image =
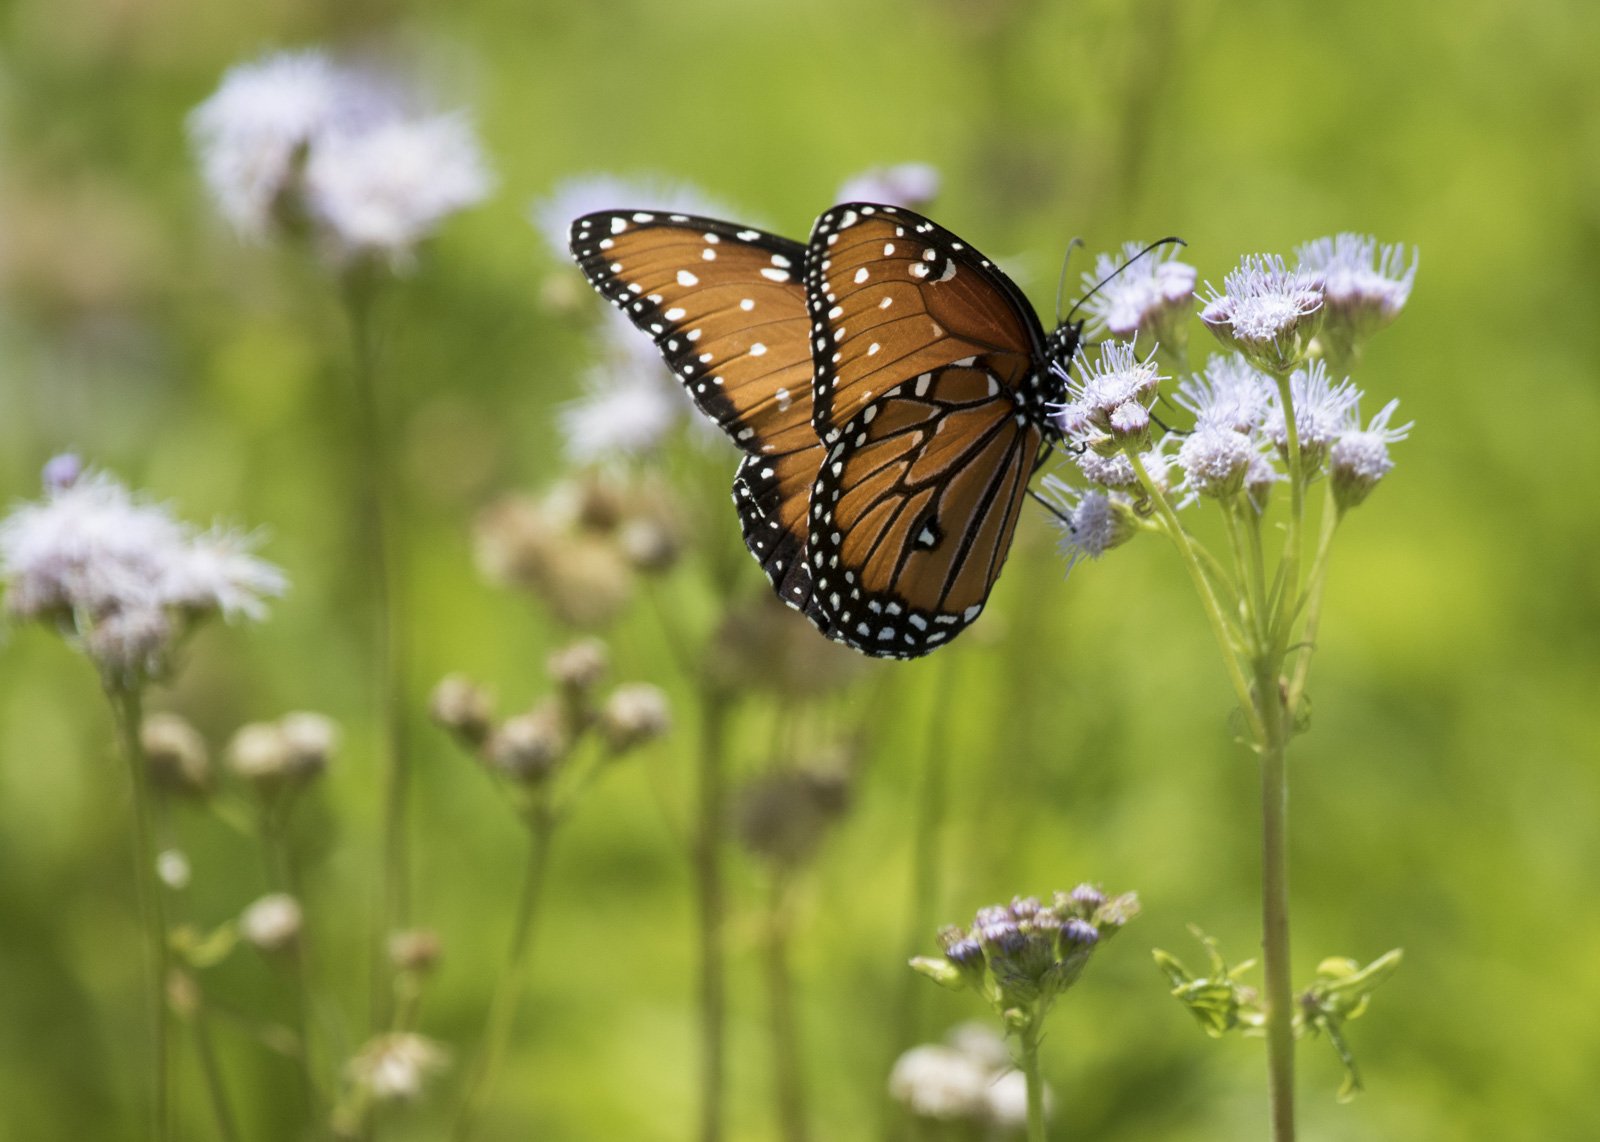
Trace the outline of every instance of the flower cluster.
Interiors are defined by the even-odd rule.
[[[509,495],[486,507],[475,523],[476,558],[481,571],[489,580],[530,592],[566,624],[592,629],[604,626],[619,614],[633,595],[637,575],[663,572],[675,562],[683,540],[678,510],[661,486],[591,470],[538,496]]]
[[[1184,323],[1193,310],[1196,268],[1178,260],[1176,246],[1152,250],[1137,242],[1127,242],[1118,256],[1099,254],[1092,272],[1084,274],[1082,280],[1087,295],[1082,308],[1089,314],[1091,331],[1131,340],[1140,332],[1153,336],[1157,344],[1168,345],[1184,336]]]
[[[1140,910],[1136,895],[1129,893],[1110,898],[1093,885],[1081,885],[1070,893],[1057,892],[1048,905],[1033,897],[1017,897],[1009,904],[981,908],[969,928],[948,927],[939,932],[944,956],[914,958],[911,966],[941,983],[954,988],[972,987],[990,1003],[1010,1031],[1035,1028],[1057,997],[1076,982],[1100,942],[1119,931]]]
[[[179,638],[196,622],[211,615],[260,620],[265,614],[265,597],[282,594],[287,584],[281,570],[250,555],[255,538],[221,528],[201,532],[177,520],[167,506],[141,500],[106,473],[83,470],[74,457],[62,456],[47,466],[43,499],[20,505],[0,522],[0,576],[7,584],[5,607],[15,619],[52,621],[77,642],[111,680],[128,682],[162,673]]]
[[[467,118],[458,113],[418,113],[401,87],[382,77],[337,63],[319,51],[276,54],[230,70],[214,94],[192,112],[188,125],[203,176],[222,214],[240,233],[253,238],[310,227],[336,265],[379,259],[403,268],[419,242],[431,234],[446,217],[486,198],[494,183]]]
[[[907,162],[889,166],[867,169],[845,180],[836,191],[835,201],[839,203],[858,202],[881,203],[922,211],[937,197],[940,186],[939,171],[929,163]]]
[[[982,1023],[965,1023],[951,1029],[943,1043],[918,1045],[898,1056],[888,1080],[889,1094],[915,1118],[940,1122],[963,1123],[980,1129],[991,1127],[1004,1131],[1020,1129],[1026,1122],[1026,1084],[1024,1074],[1014,1067],[1004,1040]],[[1053,1100],[1046,1089],[1045,1102],[1047,1112]]]
[[[651,684],[635,683],[619,685],[602,699],[598,690],[609,665],[605,644],[591,638],[581,639],[552,655],[546,666],[557,688],[525,711],[495,722],[491,698],[482,688],[461,675],[448,676],[436,686],[429,705],[432,718],[478,756],[493,774],[536,795],[547,794],[555,782],[570,771],[579,746],[591,736],[600,743],[605,759],[616,758],[668,732],[671,716],[665,695]]]

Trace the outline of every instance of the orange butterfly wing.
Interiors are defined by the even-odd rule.
[[[584,216],[572,223],[571,253],[594,287],[654,341],[667,364],[698,407],[746,453],[734,483],[734,497],[746,543],[784,600],[803,609],[810,599],[810,581],[802,558],[809,493],[823,450],[810,423],[812,366],[802,272],[806,251],[802,244],[758,230],[697,216],[650,211],[607,211]]]

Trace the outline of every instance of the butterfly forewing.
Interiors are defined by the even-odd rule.
[[[1042,330],[1026,298],[997,267],[948,231],[918,214],[891,206],[857,203],[835,207],[817,219],[808,247],[806,281],[814,363],[813,424],[825,441],[874,399],[905,380],[957,362],[979,366],[1012,392],[1020,391],[1036,373],[1045,348]]]
[[[610,211],[587,215],[574,221],[569,239],[573,256],[597,290],[654,340],[663,358],[698,407],[748,454],[733,488],[746,542],[786,601],[804,606],[810,588],[803,569],[795,573],[804,541],[809,487],[823,452],[810,422],[812,367],[802,273],[805,249],[801,244],[759,230],[697,216],[644,211]]]
[[[840,437],[828,451],[812,491],[807,554],[812,578],[814,619],[825,632],[868,654],[911,658],[937,648],[977,617],[1006,557],[1041,440],[1041,433],[991,371],[953,365],[890,388],[842,427]]]

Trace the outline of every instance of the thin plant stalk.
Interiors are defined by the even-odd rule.
[[[1260,750],[1262,820],[1262,872],[1263,960],[1270,1111],[1273,1142],[1293,1142],[1295,1135],[1294,1090],[1294,1044],[1290,958],[1290,929],[1288,863],[1288,792],[1286,754],[1289,727],[1281,696],[1280,662],[1262,662],[1257,676],[1259,709],[1266,734]]]
[[[209,1017],[204,1000],[200,999],[193,1014],[192,1021],[201,1070],[213,1111],[219,1142],[237,1142],[238,1134],[212,1037]]]
[[[170,1020],[166,994],[170,960],[165,904],[156,875],[156,854],[146,760],[142,741],[143,709],[142,690],[136,685],[106,684],[106,693],[111,704],[130,777],[135,849],[135,884],[141,923],[145,933],[150,1019],[153,1039],[150,1052],[154,1081],[151,1115],[152,1137],[167,1142],[175,1137],[174,1071]]]
[[[299,1040],[300,1080],[309,1122],[314,1123],[313,1136],[321,1136],[326,1111],[321,1084],[318,1079],[311,973],[306,933],[302,930],[291,948],[286,949],[289,961],[289,982],[295,993],[296,1030]],[[304,905],[286,834],[291,802],[273,801],[262,805],[260,830],[270,890],[285,893]]]
[[[351,269],[344,282],[344,300],[350,326],[362,472],[363,551],[372,610],[373,687],[380,720],[380,763],[383,804],[380,910],[373,951],[372,1022],[374,1029],[388,1022],[393,999],[386,984],[385,944],[389,935],[410,923],[410,889],[407,808],[410,778],[404,707],[406,648],[402,625],[403,605],[395,504],[397,481],[391,435],[377,383],[378,341],[373,312],[378,282],[368,267]]]
[[[1042,1019],[1032,1019],[1022,1027],[1019,1033],[1019,1063],[1026,1082],[1026,1142],[1046,1142],[1047,1137],[1044,1108],[1044,1088],[1039,1065],[1039,1033]]]
[[[726,806],[726,736],[732,699],[715,684],[707,681],[701,700],[698,809],[693,850],[699,952],[698,989],[700,1036],[700,1117],[698,1135],[700,1142],[722,1142],[726,1057],[725,920],[726,908],[722,845]]]
[[[788,902],[789,879],[781,869],[773,873],[769,892],[765,955],[765,969],[769,1006],[769,1029],[771,1041],[772,1087],[780,1136],[784,1142],[805,1142],[809,1135],[799,1025],[795,1002],[793,976],[789,961],[790,920]]]
[[[527,962],[546,878],[550,848],[558,819],[542,805],[530,813],[528,855],[505,963],[487,1013],[478,1061],[467,1081],[467,1089],[451,1136],[459,1142],[470,1139],[493,1087],[506,1054],[525,980]]]

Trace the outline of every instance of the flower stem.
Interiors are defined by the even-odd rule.
[[[805,1142],[808,1137],[807,1115],[798,1019],[795,1008],[793,977],[789,962],[789,920],[787,902],[788,880],[782,871],[773,874],[768,904],[766,952],[766,976],[769,1006],[769,1028],[771,1040],[772,1086],[780,1136],[784,1142]]]
[[[171,1027],[166,994],[170,960],[164,898],[156,876],[156,852],[151,817],[150,796],[142,738],[143,708],[141,687],[108,682],[106,688],[130,773],[135,851],[135,881],[139,912],[146,937],[150,1018],[152,1032],[151,1059],[153,1067],[152,1136],[165,1142],[175,1137]]]
[[[1305,624],[1286,696],[1286,707],[1291,719],[1298,721],[1320,624],[1321,608],[1332,544],[1341,516],[1334,500],[1332,486],[1329,482],[1324,506],[1321,533],[1307,581],[1303,604]]]
[[[507,957],[488,1011],[478,1061],[467,1081],[466,1094],[451,1136],[459,1142],[463,1142],[471,1136],[485,1102],[490,1095],[508,1046],[524,981],[526,963],[545,882],[556,819],[542,804],[531,813],[529,849]]]
[[[693,853],[698,914],[701,1073],[700,1142],[720,1142],[723,1136],[723,1107],[725,1076],[725,1008],[724,889],[722,865],[722,831],[725,814],[726,730],[731,698],[715,685],[707,682],[703,696],[700,722],[699,781],[699,807]]]
[[[391,1004],[384,947],[390,934],[409,923],[410,898],[407,808],[409,769],[405,738],[404,689],[406,658],[402,628],[403,594],[399,577],[395,502],[397,483],[391,436],[377,388],[377,339],[373,316],[377,280],[366,267],[356,267],[345,278],[344,298],[350,327],[363,482],[362,509],[367,586],[370,594],[373,647],[373,685],[380,722],[380,762],[383,790],[383,833],[379,920],[373,948],[372,1021],[374,1029],[388,1022]]]
[[[1286,750],[1289,731],[1276,662],[1263,661],[1257,675],[1257,689],[1264,734],[1260,749],[1262,816],[1262,864],[1263,954],[1270,1111],[1273,1142],[1292,1142],[1295,1136],[1293,1015],[1290,973],[1290,941],[1288,863],[1288,800]]]
[[[320,1137],[324,1128],[325,1112],[321,1087],[317,1076],[312,992],[307,933],[302,929],[293,947],[287,950],[289,983],[295,992],[301,1085],[312,1137]],[[271,890],[288,894],[304,907],[287,834],[288,820],[293,801],[268,802],[262,806],[260,832],[266,858],[267,878]]]
[[[1044,1091],[1039,1065],[1039,1029],[1043,1019],[1029,1020],[1020,1031],[1020,1064],[1026,1083],[1027,1121],[1026,1134],[1027,1142],[1047,1142],[1044,1108]]]
[[[192,1018],[197,1049],[206,1086],[213,1109],[219,1142],[236,1142],[238,1134],[217,1057],[211,1033],[208,1013],[202,999]]]

